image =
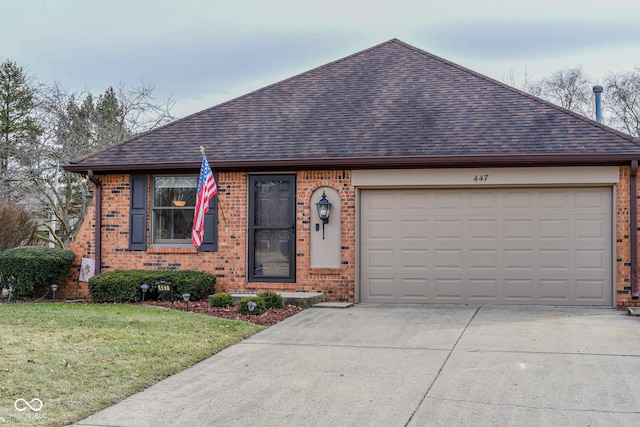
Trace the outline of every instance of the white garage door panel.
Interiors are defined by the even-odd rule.
[[[611,217],[612,191],[610,187],[593,188],[567,188],[368,190],[361,191],[361,300],[365,302],[458,303],[612,305],[612,254]]]

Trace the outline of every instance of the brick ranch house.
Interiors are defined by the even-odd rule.
[[[87,297],[87,283],[78,279],[81,258],[94,259],[97,273],[119,269],[193,269],[213,273],[218,277],[217,291],[237,292],[274,291],[324,292],[327,301],[417,303],[465,303],[624,306],[638,305],[637,178],[640,141],[620,132],[394,39],[200,112],[73,161],[64,169],[86,175],[94,185],[94,204],[70,249],[78,255],[73,273],[62,290],[68,297]],[[220,188],[206,220],[205,242],[198,251],[189,242],[197,178],[201,161],[200,145],[204,147]],[[332,205],[328,223],[321,222],[315,205],[324,196]]]

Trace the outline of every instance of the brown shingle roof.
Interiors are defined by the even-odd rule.
[[[561,164],[614,163],[640,157],[640,144],[638,140],[395,39],[192,115],[74,161],[65,169],[77,171],[196,168],[200,165],[200,145],[205,147],[209,161],[215,169],[258,169],[324,167],[366,167],[440,165],[553,163]]]

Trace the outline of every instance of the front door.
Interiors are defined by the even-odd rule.
[[[251,175],[249,181],[249,256],[248,261],[249,281],[272,282],[295,282],[295,175]]]

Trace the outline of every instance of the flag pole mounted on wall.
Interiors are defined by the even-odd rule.
[[[209,202],[218,193],[218,187],[209,164],[208,164],[203,145],[199,148],[203,156],[198,183],[196,198],[196,204],[194,214],[194,219],[192,229],[192,243],[197,248],[201,247],[204,233],[204,218],[209,209]],[[224,218],[224,214],[221,208],[221,211]]]

